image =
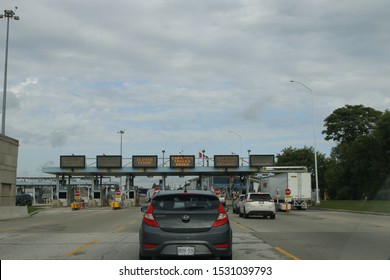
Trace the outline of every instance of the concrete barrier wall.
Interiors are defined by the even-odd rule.
[[[18,151],[19,141],[4,135],[0,135],[0,220],[4,220],[11,219],[28,217],[27,206],[15,206],[16,184],[16,180]]]
[[[6,220],[20,218],[24,218],[29,217],[28,211],[27,210],[27,206],[0,206],[0,220]]]
[[[18,151],[19,141],[4,135],[0,135],[0,206],[15,206],[16,184],[16,177],[17,165]]]

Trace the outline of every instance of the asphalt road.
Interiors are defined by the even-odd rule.
[[[275,221],[256,218],[246,219],[234,217],[232,221],[242,224],[248,228],[252,229],[251,233],[258,238],[292,258],[307,260],[386,260],[390,259],[390,216],[384,215],[318,210],[313,210],[299,211],[295,210],[287,213],[279,212]]]
[[[292,259],[315,260],[339,260],[344,259],[359,260],[387,260],[390,256],[390,216],[328,211],[307,210],[303,211],[278,212],[275,220],[256,218],[243,219],[229,211],[234,236],[233,243],[233,259],[240,260],[285,260]],[[0,221],[0,259],[7,260],[125,260],[138,259],[138,230],[143,215],[137,206],[132,208],[113,210],[109,208],[92,208],[74,211],[69,208],[55,208],[42,211],[28,218]]]

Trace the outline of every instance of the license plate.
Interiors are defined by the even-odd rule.
[[[193,256],[195,253],[195,247],[177,247],[177,255],[182,256]]]

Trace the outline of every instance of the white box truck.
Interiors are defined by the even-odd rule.
[[[286,173],[281,173],[267,176],[260,179],[259,189],[258,191],[270,193],[277,203],[280,205],[287,203],[291,204],[291,206],[297,209],[307,209],[308,205],[311,205],[311,174],[308,172],[297,173],[293,172]]]

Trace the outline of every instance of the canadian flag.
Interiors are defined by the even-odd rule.
[[[199,158],[207,158],[208,160],[208,156],[201,152],[199,152]]]

